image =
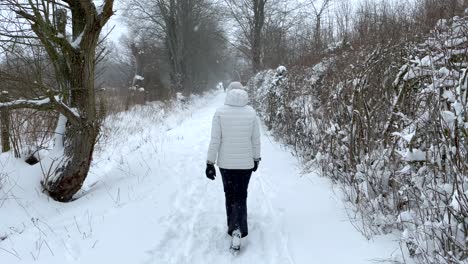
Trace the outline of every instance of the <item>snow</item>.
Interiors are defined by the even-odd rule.
[[[451,91],[449,90],[444,90],[442,96],[444,98],[450,102],[455,102],[456,98],[455,94]]]
[[[401,155],[404,160],[409,162],[414,161],[425,161],[426,159],[426,152],[423,151],[419,149],[413,149],[412,151],[409,149],[404,150],[406,151],[397,151],[397,153]]]
[[[20,105],[36,106],[40,106],[45,105],[51,103],[50,98],[45,98],[41,99],[34,99],[30,100],[22,99],[17,100],[3,103],[0,103],[0,108],[5,107],[12,107]],[[55,103],[56,102],[60,104],[76,117],[78,118],[81,116],[76,108],[70,108],[69,106],[62,102],[60,96],[54,96]]]
[[[428,67],[432,66],[432,57],[428,55],[428,56],[425,57],[421,60],[419,65],[422,67]]]
[[[451,201],[450,205],[454,210],[459,211],[460,211],[459,195],[457,190],[456,189],[451,199]]]
[[[57,126],[54,132],[54,149],[59,150],[63,149],[64,147],[64,136],[66,131],[66,127],[67,119],[65,116],[61,114],[59,117],[57,124]]]
[[[403,80],[408,81],[413,79],[416,78],[416,74],[412,68],[405,74],[405,77],[404,75]]]
[[[368,242],[350,223],[339,190],[333,190],[331,181],[313,173],[303,174],[296,158],[267,134],[262,135],[262,160],[258,171],[254,173],[249,188],[249,237],[243,241],[244,247],[239,255],[234,257],[228,252],[229,240],[226,231],[223,190],[219,172],[215,182],[207,180],[204,173],[212,117],[216,108],[223,104],[225,93],[217,92],[204,97],[196,98],[189,104],[178,104],[170,109],[160,104],[136,107],[126,113],[117,114],[106,119],[103,130],[111,133],[98,144],[90,173],[77,200],[67,204],[54,202],[40,191],[41,165],[30,166],[8,153],[0,155],[0,162],[7,177],[2,179],[3,187],[0,191],[0,237],[6,237],[0,244],[0,263],[89,263],[249,263],[286,264],[290,263],[351,264],[373,263],[377,260],[387,259],[400,260],[400,251],[396,236],[379,236]]]
[[[0,103],[0,107],[9,107],[21,104],[27,104],[31,105],[38,106],[44,105],[50,103],[50,99],[48,98],[43,98],[45,99],[29,100],[24,100],[22,99],[4,103]]]
[[[401,212],[398,218],[398,222],[400,223],[405,222],[413,222],[415,218],[414,216],[414,212],[410,211],[404,211],[402,212]]]
[[[81,116],[78,109],[75,107],[70,107],[65,103],[64,103],[60,97],[56,96],[55,95],[55,100],[59,103],[72,114],[76,117],[78,118],[82,117]]]
[[[93,3],[95,7],[97,15],[99,16],[102,15],[103,10],[105,2],[106,1],[100,0],[93,0]]]
[[[442,110],[441,115],[444,121],[448,124],[452,124],[455,120],[456,119],[455,114],[450,111],[443,111]]]
[[[448,40],[445,42],[445,46],[449,47],[450,48],[458,46],[467,42],[468,40],[468,38],[466,37],[458,37],[460,38],[455,38]]]
[[[276,71],[278,75],[283,75],[287,73],[287,68],[284,66],[281,66],[277,67]]]
[[[79,36],[70,43],[70,44],[73,48],[78,49],[81,43],[84,33],[85,30],[82,31],[84,32],[81,32]]]
[[[63,165],[67,161],[64,157],[64,137],[66,130],[67,119],[64,115],[60,114],[58,120],[57,125],[54,132],[54,140],[53,138],[54,145],[52,151],[42,151],[40,158],[41,163],[40,166],[45,175],[44,177],[48,184],[52,184],[57,180],[61,173],[56,173],[58,168]]]
[[[96,7],[96,11],[98,15],[98,16],[102,15],[103,10],[104,6],[105,5],[100,5]]]
[[[403,139],[407,142],[410,143],[413,137],[414,137],[416,133],[415,131],[411,133],[404,133],[396,132],[392,133],[392,135],[401,137]]]
[[[464,108],[463,104],[458,101],[457,101],[453,103],[452,106],[454,110],[456,115],[459,116],[463,113],[464,109]]]
[[[135,75],[134,79],[137,80],[141,80],[141,81],[145,79],[144,77],[139,75]]]
[[[445,67],[443,67],[439,69],[439,74],[441,77],[445,77],[449,76],[450,72],[450,70]]]

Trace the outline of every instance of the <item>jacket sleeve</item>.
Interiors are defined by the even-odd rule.
[[[221,141],[221,129],[220,118],[217,111],[214,116],[212,121],[211,136],[207,157],[207,163],[214,164],[215,164],[217,157]]]
[[[252,137],[253,157],[255,161],[259,161],[261,157],[261,151],[260,132],[260,127],[258,119],[256,115],[255,115],[253,131]]]

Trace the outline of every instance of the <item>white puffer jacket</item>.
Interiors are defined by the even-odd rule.
[[[217,164],[220,168],[227,169],[252,169],[254,166],[254,160],[260,160],[260,132],[259,123],[254,109],[248,105],[248,95],[246,91],[239,89],[233,89],[228,91],[224,106],[218,108],[213,118],[211,134],[211,139],[209,147],[207,161],[214,164],[217,160]]]

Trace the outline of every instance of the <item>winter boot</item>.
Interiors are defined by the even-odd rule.
[[[232,235],[231,246],[231,250],[235,251],[239,251],[241,246],[241,233],[239,229],[237,229],[233,231]]]

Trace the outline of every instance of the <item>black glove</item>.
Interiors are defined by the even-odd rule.
[[[254,172],[256,172],[258,168],[259,162],[260,161],[254,161],[254,166],[252,170]]]
[[[215,180],[216,175],[216,171],[214,165],[212,164],[207,164],[206,171],[205,170],[206,176],[206,177],[212,180]]]

